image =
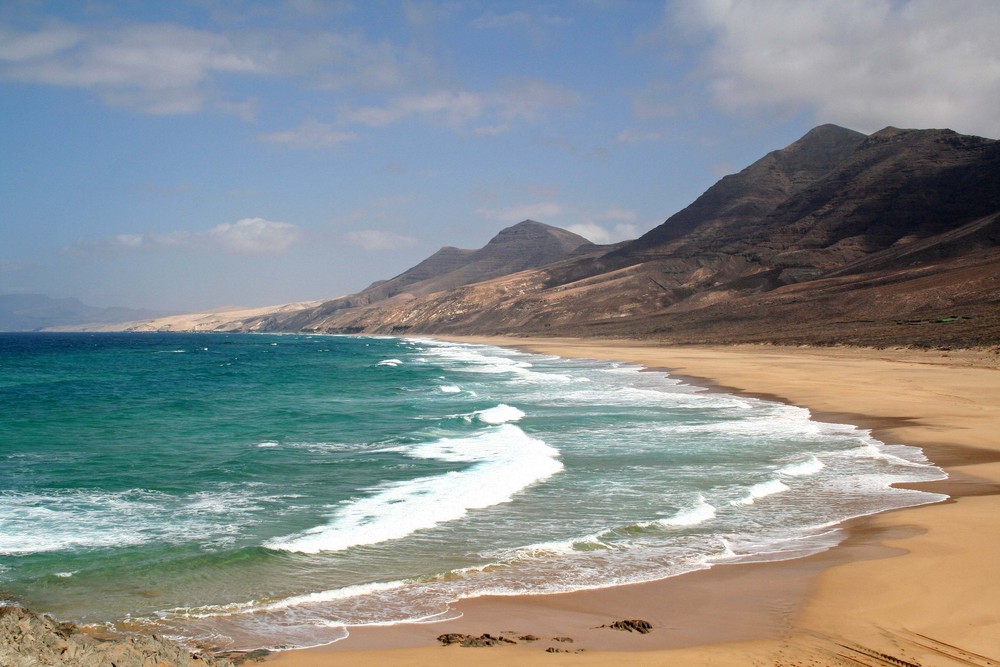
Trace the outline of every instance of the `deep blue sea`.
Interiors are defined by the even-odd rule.
[[[889,488],[893,482],[940,479],[944,475],[912,447],[882,443],[855,426],[812,421],[806,409],[691,387],[663,374],[626,364],[538,356],[500,348],[412,339],[305,335],[195,334],[0,334],[0,599],[78,622],[147,629],[188,641],[239,648],[318,645],[345,637],[349,626],[448,617],[456,599],[491,594],[547,593],[653,580],[726,562],[796,557],[829,547],[841,538],[837,525],[850,517],[941,500],[939,495]]]

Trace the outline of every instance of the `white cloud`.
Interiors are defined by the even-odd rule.
[[[201,110],[211,94],[210,81],[221,74],[260,74],[264,68],[251,55],[239,52],[225,36],[205,31],[167,24],[133,24],[116,30],[88,29],[60,26],[29,32],[1,31],[0,43],[0,78],[19,82],[91,89],[98,92],[109,105],[130,107],[156,114],[192,113]]]
[[[320,123],[314,120],[306,120],[299,127],[289,130],[271,133],[265,133],[258,135],[258,139],[265,142],[284,145],[295,148],[309,149],[333,147],[357,139],[357,134],[336,129],[331,125]]]
[[[269,71],[277,75],[305,79],[319,89],[336,91],[353,88],[369,91],[381,91],[405,87],[434,74],[434,63],[418,50],[401,48],[384,38],[373,42],[359,32],[345,32],[318,31],[314,32],[271,30],[238,36],[242,48],[267,64]]]
[[[32,31],[0,26],[0,80],[91,90],[106,103],[154,114],[190,114],[210,108],[251,118],[254,111],[252,101],[231,99],[226,93],[227,77],[242,76],[299,79],[318,89],[337,90],[350,87],[372,91],[404,87],[434,72],[432,61],[414,48],[401,49],[388,40],[371,41],[359,33],[340,33],[318,29],[310,32],[280,29],[281,16],[274,16],[272,29],[227,32],[197,29],[170,23],[130,23],[113,27],[55,24]]]
[[[580,100],[579,93],[541,81],[526,81],[507,85],[496,91],[484,92],[461,90],[443,90],[399,97],[388,105],[341,109],[337,120],[344,125],[363,125],[373,127],[382,127],[398,123],[410,118],[417,118],[423,122],[472,131],[477,134],[494,135],[508,130],[518,123],[535,121],[550,109],[565,108],[577,105]]]
[[[260,218],[245,218],[233,223],[223,223],[208,231],[207,237],[225,251],[234,254],[282,254],[300,237],[299,227],[289,223],[271,221]]]
[[[108,252],[153,251],[176,249],[189,249],[219,251],[231,254],[280,254],[285,252],[299,239],[301,232],[298,226],[288,223],[271,221],[260,218],[245,218],[232,223],[224,223],[203,232],[180,231],[163,234],[154,232],[138,234],[120,234],[98,240],[80,239],[67,250],[80,254],[99,254]]]
[[[418,241],[411,237],[381,230],[362,230],[348,233],[345,238],[352,245],[368,250],[378,251],[399,249],[415,245]]]
[[[905,127],[949,127],[961,132],[1000,137],[1000,39],[996,38],[1000,19],[1000,4],[992,0],[904,0],[811,0],[761,0],[756,2],[708,1],[679,4],[673,18],[678,29],[709,36],[705,67],[714,101],[728,111],[779,110],[791,114],[809,110],[818,120],[843,124],[868,132],[889,125]]]
[[[189,245],[195,236],[189,232],[180,231],[167,234],[150,233],[146,234],[120,234],[99,242],[98,245],[108,248],[114,248],[130,250],[152,250],[182,247]]]
[[[610,228],[594,223],[582,223],[580,224],[568,225],[566,229],[581,236],[597,244],[608,244],[620,241],[634,239],[639,236],[636,226],[632,224],[617,224]]]
[[[65,26],[58,26],[34,33],[18,33],[0,27],[0,61],[11,63],[30,62],[37,59],[48,57],[71,48],[81,41],[82,36],[79,30]]]

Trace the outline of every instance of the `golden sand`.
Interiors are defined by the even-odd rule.
[[[456,604],[462,618],[440,623],[352,629],[350,638],[327,647],[279,653],[270,660],[276,666],[353,665],[842,665],[1000,665],[1000,385],[997,354],[973,351],[868,350],[853,348],[790,348],[766,346],[668,347],[649,342],[563,339],[462,338],[457,340],[505,345],[558,356],[629,361],[684,376],[707,386],[769,397],[809,408],[817,418],[871,427],[881,441],[921,446],[930,459],[947,470],[951,479],[920,487],[952,495],[951,501],[879,514],[849,522],[844,543],[815,556],[785,562],[722,566],[657,582],[561,595],[474,599]],[[441,647],[434,639],[444,632],[533,634],[540,640],[487,648]],[[623,617],[650,620],[655,630],[643,636],[598,627]],[[573,643],[556,641],[554,637],[571,637]]]

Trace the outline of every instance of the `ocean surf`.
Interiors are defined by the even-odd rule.
[[[542,594],[655,580],[722,563],[797,557],[827,548],[842,538],[836,526],[851,517],[938,501],[940,496],[891,486],[944,477],[916,448],[876,441],[865,429],[813,420],[805,408],[707,391],[629,364],[555,358],[494,347],[414,339],[297,335],[177,334],[0,334],[0,396],[0,596],[67,620],[149,630],[190,642],[234,648],[309,646],[340,640],[356,625],[448,618],[454,600],[492,594]]]

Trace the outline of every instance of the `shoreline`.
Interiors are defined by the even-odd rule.
[[[880,441],[920,446],[929,460],[947,471],[948,480],[915,484],[913,488],[952,496],[944,502],[892,510],[847,521],[838,527],[847,537],[829,550],[792,560],[722,565],[648,583],[551,595],[474,598],[452,605],[462,617],[445,621],[350,628],[351,637],[326,646],[278,653],[269,660],[277,667],[311,667],[335,659],[339,665],[395,664],[430,665],[459,659],[463,664],[621,664],[623,651],[647,664],[798,664],[805,659],[824,664],[886,664],[884,657],[917,663],[988,665],[1000,657],[1000,588],[992,574],[991,555],[1000,544],[1000,443],[993,433],[1000,424],[1000,375],[997,359],[987,353],[758,346],[667,347],[636,340],[546,339],[439,336],[443,340],[506,346],[540,354],[631,362],[711,390],[760,397],[808,408],[816,420],[868,427]],[[446,632],[541,635],[538,641],[481,649],[439,646],[435,638]],[[641,636],[596,627],[625,618],[640,618],[653,622],[654,632]],[[573,644],[553,641],[558,636],[573,637]]]

